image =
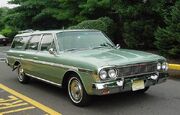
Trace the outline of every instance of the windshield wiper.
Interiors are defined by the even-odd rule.
[[[93,49],[97,49],[105,47],[106,46],[98,46],[96,47],[91,48]]]
[[[109,43],[105,42],[107,43],[103,43],[96,47],[95,47],[91,49],[97,49],[107,47],[109,48],[109,45],[112,49],[113,48],[115,47]]]

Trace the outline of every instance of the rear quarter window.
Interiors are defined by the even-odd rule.
[[[30,37],[31,36],[22,36],[18,37],[15,37],[12,44],[11,48],[14,49],[24,49],[27,42],[29,41]]]

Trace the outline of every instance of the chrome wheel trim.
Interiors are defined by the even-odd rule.
[[[75,77],[73,77],[69,80],[68,87],[68,92],[71,99],[74,103],[80,103],[83,97],[83,91],[81,82]]]
[[[23,81],[24,73],[24,72],[23,68],[19,67],[18,70],[18,79],[21,83]]]

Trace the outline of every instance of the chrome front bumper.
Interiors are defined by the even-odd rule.
[[[151,74],[147,75],[137,76],[126,78],[122,78],[118,79],[115,81],[106,82],[102,83],[93,83],[93,94],[96,95],[104,95],[117,93],[121,92],[132,91],[132,82],[135,80],[144,80],[144,86],[147,87],[157,84],[161,83],[166,81],[168,77],[168,73],[159,73],[159,74],[157,77],[156,74]]]

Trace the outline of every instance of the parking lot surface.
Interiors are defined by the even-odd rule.
[[[54,114],[59,115],[61,114],[57,112],[39,103],[38,102],[31,99],[11,89],[1,84],[0,85],[0,114],[16,114],[18,115],[19,113],[30,114],[36,114],[43,115]]]
[[[105,96],[94,96],[92,100],[92,104],[86,107],[82,107],[82,108],[72,105],[63,89],[41,82],[37,80],[31,80],[30,84],[25,85],[21,84],[17,81],[17,76],[16,72],[12,72],[11,68],[10,68],[2,61],[0,64],[0,114],[3,112],[7,112],[8,110],[4,111],[2,107],[4,107],[1,102],[10,99],[18,99],[10,103],[6,103],[13,107],[13,102],[17,105],[17,103],[24,104],[19,106],[14,109],[10,108],[12,110],[23,110],[15,113],[9,113],[10,115],[19,114],[23,115],[32,114],[34,115],[51,114],[47,112],[49,111],[45,111],[38,106],[33,103],[29,103],[33,100],[41,105],[46,107],[50,109],[55,112],[65,115],[179,115],[180,111],[180,79],[168,79],[167,82],[151,87],[146,93],[142,95],[138,95],[133,93],[122,93],[113,95]],[[29,98],[31,101],[29,102],[21,97],[20,97],[9,91],[4,89],[9,88],[9,89],[19,93],[19,94]],[[7,47],[0,47],[0,58],[4,58],[6,55],[1,52],[8,49]]]

